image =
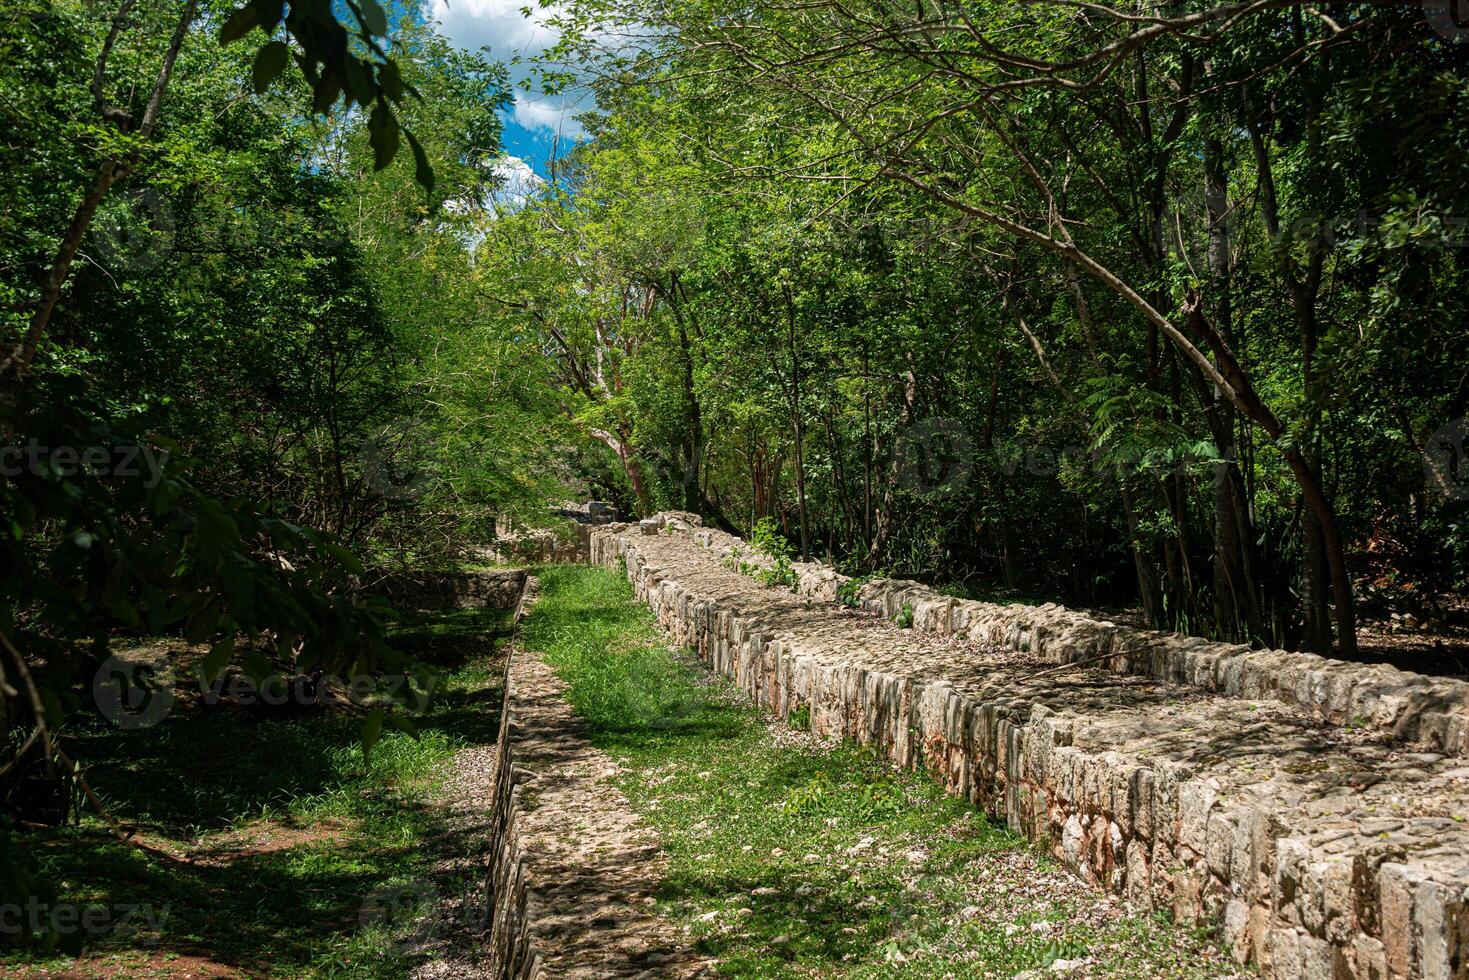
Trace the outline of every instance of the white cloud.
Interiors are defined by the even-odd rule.
[[[516,122],[527,129],[571,138],[578,141],[586,137],[586,130],[575,117],[581,111],[578,92],[569,92],[553,97],[517,92],[512,116]]]
[[[538,192],[546,183],[531,167],[525,160],[514,156],[506,156],[494,167],[494,173],[500,180],[500,185],[492,194],[493,202],[503,208],[513,209],[522,206],[528,198]]]
[[[528,60],[542,54],[559,40],[561,34],[549,22],[564,12],[566,7],[556,4],[541,8],[535,0],[429,0],[428,16],[439,22],[445,35],[458,45],[468,49],[488,47],[493,58],[508,59],[516,55]],[[590,94],[584,89],[574,87],[566,92],[551,96],[520,90],[516,92],[512,115],[515,122],[529,130],[579,141],[587,136],[585,128],[573,118],[589,104]],[[533,78],[528,66],[522,64],[511,68],[512,82],[518,85]],[[529,18],[522,11],[529,7]]]
[[[442,25],[444,33],[460,46],[471,49],[488,46],[495,57],[506,58],[514,55],[533,56],[540,54],[558,40],[560,34],[546,22],[561,13],[563,8],[553,5],[542,9],[534,0],[429,0],[428,15]],[[526,17],[521,10],[530,7],[530,16]]]

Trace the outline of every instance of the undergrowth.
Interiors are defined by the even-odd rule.
[[[71,746],[108,809],[137,832],[134,843],[118,843],[94,815],[77,826],[35,831],[30,835],[47,877],[61,885],[58,908],[109,909],[109,928],[83,936],[79,958],[41,949],[0,949],[0,975],[131,976],[402,977],[416,954],[413,939],[424,927],[423,913],[450,883],[425,884],[442,824],[441,811],[430,802],[444,764],[461,746],[492,743],[498,730],[500,676],[491,652],[509,624],[502,612],[458,612],[416,616],[398,627],[396,641],[445,673],[416,737],[386,731],[364,759],[357,713],[316,709],[280,712],[180,703],[155,727],[124,732],[100,721],[72,734]],[[117,911],[132,909],[127,923]]]

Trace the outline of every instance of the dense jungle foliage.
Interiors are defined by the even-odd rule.
[[[557,359],[583,428],[617,452],[638,510],[681,507],[742,528],[773,515],[801,551],[853,570],[890,572],[1096,604],[1139,605],[1151,624],[1237,640],[1354,654],[1358,613],[1447,621],[1469,574],[1463,459],[1469,199],[1466,32],[1445,9],[1349,3],[1325,11],[1287,2],[1120,7],[1055,1],[1013,5],[856,3],[740,4],[595,0],[565,15],[562,56],[590,75],[604,112],[552,192],[492,230],[497,278]]]
[[[62,721],[95,708],[91,683],[116,639],[173,634],[207,647],[206,677],[237,663],[254,676],[417,672],[389,641],[371,584],[380,570],[482,560],[499,534],[549,522],[547,505],[574,497],[611,499],[628,516],[680,508],[730,529],[790,540],[789,558],[825,559],[852,573],[915,576],[967,593],[1133,608],[1151,625],[1248,643],[1357,655],[1359,623],[1396,613],[1451,632],[1469,586],[1469,367],[1469,27],[1451,3],[1253,1],[1107,5],[1087,2],[583,0],[541,7],[561,38],[539,69],[539,84],[590,91],[587,134],[515,193],[506,193],[501,117],[514,94],[508,65],[451,43],[418,4],[364,0],[5,0],[0,9],[0,529],[0,696],[7,728],[0,781],[73,772]],[[0,876],[25,889],[33,871],[5,846]],[[362,723],[367,747],[396,716],[377,710]]]

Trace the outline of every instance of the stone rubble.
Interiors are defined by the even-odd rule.
[[[924,766],[948,787],[1040,842],[1089,883],[1186,920],[1215,919],[1236,958],[1278,978],[1469,978],[1469,684],[1294,653],[1262,651],[1116,626],[1056,607],[1006,607],[951,599],[915,583],[880,581],[860,586],[861,612],[835,601],[846,579],[825,566],[799,564],[797,591],[764,586],[730,566],[760,560],[739,539],[701,527],[692,514],[666,514],[638,524],[610,525],[591,534],[592,562],[624,566],[638,593],[670,634],[776,714],[808,713],[813,732],[868,743],[902,766]],[[905,606],[912,610],[912,630],[892,626]]]

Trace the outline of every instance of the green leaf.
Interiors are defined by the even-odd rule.
[[[364,569],[358,557],[349,549],[339,544],[332,542],[324,542],[322,547],[344,567],[349,573],[359,575],[364,574]]]
[[[227,565],[222,571],[224,591],[227,598],[231,615],[238,623],[247,624],[253,621],[255,613],[255,583],[244,568],[234,565]]]
[[[252,71],[252,80],[257,93],[263,93],[280,74],[287,63],[290,51],[284,41],[274,40],[261,47],[255,58]]]
[[[111,615],[126,626],[135,628],[141,625],[141,618],[135,606],[124,598],[106,603],[106,608]]]
[[[283,0],[251,0],[251,5],[256,11],[260,28],[268,34],[272,34],[283,19],[285,7]]]
[[[374,164],[376,170],[381,170],[388,166],[395,157],[399,144],[399,125],[388,109],[380,102],[373,110],[369,119],[370,142],[374,152]]]
[[[49,725],[54,728],[60,726],[65,717],[65,710],[54,688],[47,686],[40,689],[40,693],[44,714]]]
[[[247,4],[246,6],[236,9],[229,17],[221,29],[219,37],[221,45],[227,45],[242,38],[254,28],[260,25],[260,18],[257,10],[253,5]]]
[[[239,541],[239,529],[235,522],[216,501],[206,500],[200,508],[195,528],[197,554],[206,560],[213,560],[232,547]]]
[[[201,643],[207,640],[217,629],[223,613],[221,606],[213,602],[209,602],[194,613],[185,625],[183,632],[186,640],[191,643]]]
[[[397,102],[401,100],[405,90],[400,71],[395,61],[390,60],[378,66],[378,80],[383,90],[392,101]]]
[[[327,114],[343,92],[341,81],[336,74],[325,74],[314,84],[313,111],[319,114]]]
[[[241,656],[242,665],[246,673],[258,686],[262,686],[265,680],[272,672],[272,668],[268,659],[257,650],[247,649]]]
[[[370,69],[359,58],[351,57],[343,63],[343,74],[346,82],[345,88],[350,100],[363,105],[369,104],[376,94],[376,88],[372,80]]]
[[[230,637],[220,641],[214,645],[203,661],[199,669],[201,681],[205,687],[212,684],[234,656],[234,638]]]
[[[379,36],[386,35],[388,28],[388,22],[385,10],[376,0],[360,0],[360,9],[363,23],[372,34]]]
[[[158,485],[154,494],[153,509],[155,515],[161,517],[171,512],[183,494],[183,489],[177,481],[165,477]]]
[[[385,717],[384,709],[379,708],[373,710],[364,721],[361,732],[361,736],[364,758],[368,757],[373,747],[379,739],[381,734]]]
[[[426,191],[431,192],[434,186],[434,174],[424,151],[412,132],[404,130],[404,132],[413,154],[415,160],[416,174],[416,180]]]

